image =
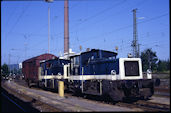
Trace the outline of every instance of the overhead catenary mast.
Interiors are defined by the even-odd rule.
[[[8,65],[10,65],[10,60],[11,54],[9,52],[9,58]]]
[[[69,17],[68,4],[68,0],[65,0],[64,3],[64,54],[69,54]]]
[[[135,58],[139,57],[139,52],[138,49],[139,51],[138,44],[137,32],[137,28],[136,17],[136,10],[138,9],[134,9],[132,10],[133,12],[133,41],[131,46],[133,47],[133,57]]]

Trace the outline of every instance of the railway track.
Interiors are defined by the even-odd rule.
[[[11,109],[15,109],[15,111],[17,111],[17,112],[26,112],[26,110],[22,107],[16,103],[13,99],[11,99],[11,97],[8,96],[7,94],[4,93],[4,92],[1,92],[1,99],[3,104],[5,103],[5,104],[8,104],[8,107],[4,106],[2,107],[3,109],[2,110],[3,112],[7,112],[11,110],[12,113],[12,110]],[[10,109],[9,109],[10,108]]]
[[[0,111],[5,112],[40,112],[40,111],[34,108],[31,104],[32,101],[28,101],[26,102],[22,100],[20,99],[22,98],[18,98],[12,94],[7,91],[5,90],[7,89],[1,88],[1,96],[2,110]]]
[[[159,112],[166,112],[170,111],[170,106],[165,104],[156,103],[140,100],[142,101],[139,101],[131,103],[126,103],[120,102],[114,105],[122,106],[122,107],[126,106],[130,108],[138,108],[143,110],[141,111],[148,111],[152,112],[150,111]]]
[[[50,105],[50,106],[63,111],[109,111],[107,110],[112,111],[135,111],[128,108],[119,107],[105,104],[98,104],[95,102],[91,100],[88,100],[88,102],[84,99],[82,97],[82,99],[75,96],[69,96],[72,94],[66,94],[66,98],[59,98],[58,94],[50,92],[51,91],[43,91],[35,90],[35,88],[31,89],[25,88],[22,86],[20,86],[12,82],[10,83],[3,84],[4,88],[13,93],[15,92],[18,93],[14,95],[21,94],[23,96],[28,96],[34,98],[36,101],[39,100],[44,103]],[[13,85],[11,88],[10,85]],[[16,90],[16,89],[20,89],[21,90]],[[42,90],[41,88],[40,90]],[[40,97],[41,95],[41,99]],[[68,96],[68,100],[67,98]],[[51,111],[50,109],[49,111]],[[15,91],[12,91],[13,90]]]
[[[98,96],[94,96],[88,95],[90,96],[80,96],[76,98],[84,98],[88,100],[86,101],[92,100],[97,102],[98,103],[102,103],[107,104],[114,105],[122,107],[126,107],[134,109],[136,108],[139,111],[157,111],[166,112],[170,111],[170,105],[158,103],[151,102],[147,100],[148,101],[142,100],[135,101],[133,100],[135,102],[131,102],[131,100],[129,101],[119,102],[115,102],[111,101],[108,97],[108,99],[99,97]],[[67,93],[68,96],[71,96],[71,94]]]
[[[81,98],[87,99],[85,100],[88,101],[92,100],[97,102],[98,103],[104,104],[102,103],[113,105],[124,107],[132,108],[136,108],[140,110],[141,111],[162,111],[166,112],[170,111],[170,106],[166,104],[156,103],[143,100],[140,100],[131,102],[131,99],[129,102],[128,100],[124,102],[118,102],[116,103],[111,101],[111,99],[107,98],[108,99],[99,96],[85,95],[73,95],[73,93],[67,92],[65,93],[65,97]],[[42,90],[42,89],[35,87],[31,87],[34,89],[38,90]],[[23,85],[21,82],[20,85],[22,84]]]
[[[149,112],[149,110],[156,111],[170,111],[170,105],[163,104],[159,103],[155,103],[147,101],[140,100],[140,101],[133,103],[133,104],[144,107],[146,112],[146,108]]]
[[[122,102],[115,102],[111,101],[111,99],[110,98],[106,98],[98,96],[94,96],[90,95],[86,96],[84,95],[82,95],[76,98],[84,98],[88,100],[86,101],[91,100],[98,102],[96,103],[101,103],[113,105],[124,107],[126,107],[134,109],[136,108],[139,111],[157,111],[166,112],[170,111],[170,105],[166,104],[159,103],[153,102],[151,102],[147,100],[141,100],[131,99],[131,100],[129,99]],[[68,96],[71,96],[71,94],[67,93]]]
[[[170,98],[170,88],[158,87],[157,87],[153,90],[155,90],[154,95],[156,96],[163,97]]]

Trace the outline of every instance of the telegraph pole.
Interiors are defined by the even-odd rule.
[[[138,44],[138,59],[140,56],[140,44]]]
[[[23,44],[25,45],[25,60],[27,55],[26,56],[27,51],[26,53],[27,49],[27,46],[26,48],[27,44],[28,43]]]
[[[27,56],[27,37],[28,36],[24,35],[25,41],[24,45],[25,47],[25,60]]]
[[[132,10],[133,12],[133,41],[131,46],[133,47],[133,57],[136,58],[139,56],[138,49],[137,51],[138,46],[137,48],[138,43],[137,34],[137,29],[136,16],[136,10],[138,9],[134,9]]]
[[[9,70],[11,74],[10,67],[10,60],[11,54],[9,52],[9,63],[8,61],[9,69]]]

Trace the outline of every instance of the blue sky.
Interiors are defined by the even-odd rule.
[[[133,14],[132,10],[137,8],[137,25],[138,39],[140,44],[140,52],[148,48],[152,48],[152,50],[156,52],[159,59],[166,60],[170,57],[170,47],[169,12],[169,0],[69,0],[69,26],[70,48],[75,52],[79,52],[79,46],[81,45],[84,52],[88,48],[104,49],[105,50],[115,51],[115,47],[118,46],[118,57],[127,57],[128,53],[132,52],[131,44],[133,39]],[[1,64],[10,62],[10,64],[22,62],[24,60],[48,52],[48,5],[50,6],[50,32],[51,36],[50,43],[50,53],[59,56],[60,52],[63,53],[64,47],[64,2],[63,0],[56,0],[52,3],[48,4],[43,0],[37,1],[2,1],[1,4]],[[9,54],[11,55],[9,58]]]

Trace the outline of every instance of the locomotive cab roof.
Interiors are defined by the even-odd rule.
[[[76,57],[81,55],[85,55],[90,53],[95,53],[95,52],[103,52],[103,55],[107,55],[107,57],[113,57],[114,56],[116,57],[117,56],[117,53],[116,52],[112,52],[112,51],[101,50],[101,49],[91,49],[90,51],[87,51],[71,56],[70,56],[71,59],[72,57]],[[108,54],[108,55],[107,55]]]
[[[83,52],[80,54],[84,54],[92,52],[96,52],[103,51],[101,52],[111,53],[115,56],[117,56],[117,53],[115,52],[105,50],[97,49],[92,49],[89,51]]]

